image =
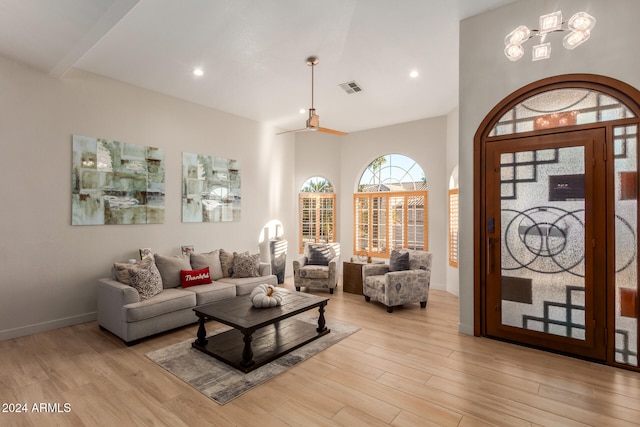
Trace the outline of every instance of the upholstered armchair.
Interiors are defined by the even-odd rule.
[[[338,271],[340,252],[340,243],[305,243],[304,248],[304,257],[293,261],[294,275],[294,284],[297,291],[302,287],[328,289],[332,295],[338,283]]]
[[[421,307],[425,308],[427,303],[430,283],[432,260],[432,254],[428,252],[405,249],[392,251],[390,264],[364,264],[363,269],[363,293],[367,302],[372,299],[385,305],[388,312],[392,313],[395,306],[412,303],[419,302]]]

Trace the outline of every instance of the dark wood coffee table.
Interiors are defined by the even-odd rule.
[[[192,342],[193,347],[246,373],[274,360],[330,332],[325,323],[324,311],[329,298],[277,288],[283,297],[282,305],[268,308],[254,308],[248,294],[197,307],[194,310],[199,319],[199,325],[196,341]],[[206,320],[214,320],[235,328],[207,338],[205,324]],[[309,310],[319,307],[319,316],[317,325],[299,320],[292,317]]]

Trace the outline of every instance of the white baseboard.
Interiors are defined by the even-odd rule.
[[[458,326],[458,332],[462,334],[474,336],[474,326],[461,323],[459,323]]]
[[[446,284],[431,282],[430,285],[430,289],[440,290],[444,291],[448,291],[447,290]]]
[[[34,324],[11,329],[1,330],[0,333],[0,341],[11,339],[65,327],[88,322],[96,320],[97,316],[96,311],[75,316]]]

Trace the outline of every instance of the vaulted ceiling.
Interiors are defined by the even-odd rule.
[[[38,69],[56,78],[63,78],[69,69],[77,68],[285,129],[303,128],[306,117],[300,110],[311,107],[311,68],[306,65],[306,57],[316,56],[314,105],[320,117],[320,126],[351,132],[446,114],[458,104],[458,32],[460,20],[515,0],[103,0],[1,0],[0,5],[0,54]],[[355,81],[362,90],[348,95],[339,84]],[[192,74],[197,66],[205,73],[199,77]],[[410,71],[418,71],[418,77],[410,77]]]

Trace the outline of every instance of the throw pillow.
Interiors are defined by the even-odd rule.
[[[180,271],[183,270],[191,270],[192,268],[190,263],[190,259],[188,255],[166,256],[155,254],[153,258],[162,278],[162,281],[164,288],[173,288],[181,286]]]
[[[210,274],[210,270],[208,266],[204,268],[197,270],[181,270],[180,274],[181,278],[181,284],[182,288],[186,288],[192,286],[204,284],[211,284],[212,282]]]
[[[141,301],[147,300],[163,291],[163,284],[161,276],[152,258],[146,258],[137,264],[131,266],[129,273],[130,285],[138,291]]]
[[[130,285],[130,276],[129,272],[130,268],[135,267],[137,264],[125,263],[113,263],[113,271],[118,281],[123,284]]]
[[[318,245],[312,244],[308,246],[309,254],[307,264],[312,265],[319,265],[328,266],[332,256],[330,247],[326,245]]]
[[[260,261],[259,254],[249,255],[247,251],[246,253],[234,253],[233,267],[232,278],[239,278],[258,277],[260,276],[259,269],[259,263]]]
[[[220,260],[222,271],[223,277],[227,278],[231,277],[233,268],[234,253],[229,252],[224,250],[225,249],[220,249]]]
[[[402,252],[397,250],[393,250],[391,254],[390,260],[389,271],[400,271],[409,270],[409,252]]]
[[[153,259],[153,255],[154,255],[151,249],[152,248],[140,248],[139,251],[141,260],[148,257],[152,257]]]
[[[220,259],[220,250],[215,250],[208,253],[190,253],[190,259],[191,267],[195,270],[199,270],[209,266],[212,281],[213,280],[217,280],[223,278],[223,274],[222,267]]]

